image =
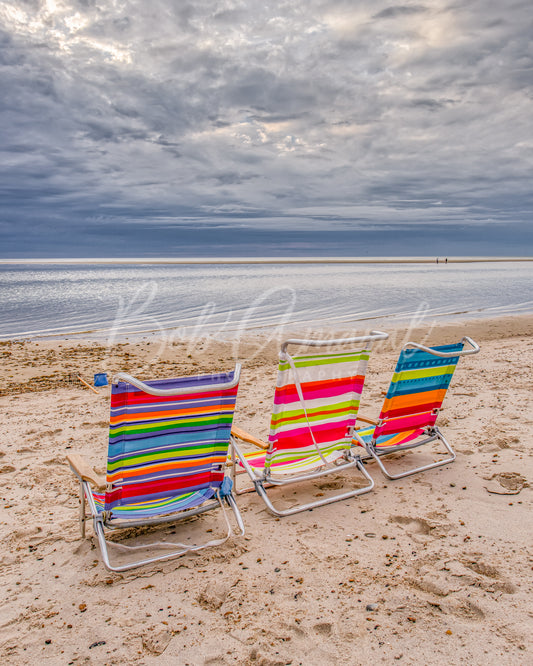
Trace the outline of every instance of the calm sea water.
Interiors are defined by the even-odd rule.
[[[430,323],[437,321],[533,312],[533,263],[497,263],[467,264],[336,265],[328,264],[282,265],[122,265],[40,266],[16,265],[0,267],[0,339],[49,337],[116,338],[158,333],[178,337],[210,335],[229,338],[243,331],[259,331],[283,326],[290,330],[331,329],[359,331],[415,318]]]

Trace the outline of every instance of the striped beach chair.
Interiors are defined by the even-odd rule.
[[[371,491],[373,483],[351,446],[351,430],[355,424],[371,346],[374,341],[388,338],[387,334],[373,331],[368,336],[331,340],[287,340],[281,348],[268,445],[237,427],[232,428],[232,446],[234,454],[233,474],[236,488],[238,467],[247,472],[254,486],[242,489],[238,493],[255,489],[265,502],[270,512],[278,516],[285,516]],[[267,488],[315,479],[353,467],[357,468],[369,483],[362,488],[356,488],[309,503],[302,503],[285,510],[275,508],[267,493]],[[288,345],[304,347],[321,347],[330,349],[317,353],[304,353],[292,356],[287,351]],[[241,450],[239,440],[249,442],[265,449],[257,452],[245,453]]]
[[[85,499],[88,503],[105,566],[111,571],[122,571],[222,543],[233,533],[224,504],[232,509],[241,534],[245,534],[243,524],[233,497],[230,477],[224,475],[241,365],[237,364],[233,372],[144,382],[121,372],[112,383],[107,472],[105,479],[99,477],[78,453],[69,455],[68,462],[80,481],[80,527],[84,537],[86,517]],[[105,531],[175,522],[216,508],[220,508],[227,527],[226,536],[199,545],[160,541],[144,545],[130,545],[107,540]],[[107,546],[130,553],[151,549],[163,551],[157,555],[119,565],[111,565]]]
[[[406,343],[401,352],[378,419],[372,426],[358,429],[354,432],[354,444],[361,446],[376,460],[383,473],[390,479],[397,479],[453,462],[456,456],[453,450],[435,423],[447,390],[460,357],[479,352],[480,348],[470,337],[464,337],[459,343],[433,347],[431,348],[411,342]],[[385,455],[422,446],[440,439],[450,456],[441,460],[393,474],[386,469],[380,457]],[[361,419],[369,423],[368,419]],[[468,349],[464,348],[466,342]]]

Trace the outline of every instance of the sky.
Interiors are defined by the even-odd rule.
[[[533,3],[529,0],[439,0],[398,3],[375,0],[212,1],[208,0],[0,0],[0,257],[323,255],[533,255]]]

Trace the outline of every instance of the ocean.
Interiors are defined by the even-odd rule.
[[[163,335],[175,339],[206,336],[229,339],[244,332],[258,332],[275,329],[293,331],[335,330],[357,334],[372,327],[381,328],[410,321],[430,325],[441,321],[533,313],[533,263],[527,262],[352,264],[255,264],[221,265],[215,262],[208,264],[155,265],[142,263],[57,265],[51,264],[6,264],[0,266],[0,339],[76,338],[114,341],[139,336]]]

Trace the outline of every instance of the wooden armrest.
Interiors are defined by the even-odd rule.
[[[363,416],[359,415],[357,415],[356,421],[361,421],[368,424],[377,426],[378,422],[378,421],[371,419],[369,419]]]
[[[66,456],[71,468],[77,476],[78,476],[83,480],[91,483],[99,490],[105,490],[106,486],[106,478],[98,474],[94,469],[83,457],[82,455],[76,453],[72,453]]]
[[[268,449],[268,444],[248,433],[239,427],[232,424],[231,434],[242,441],[250,443],[264,450]]]

